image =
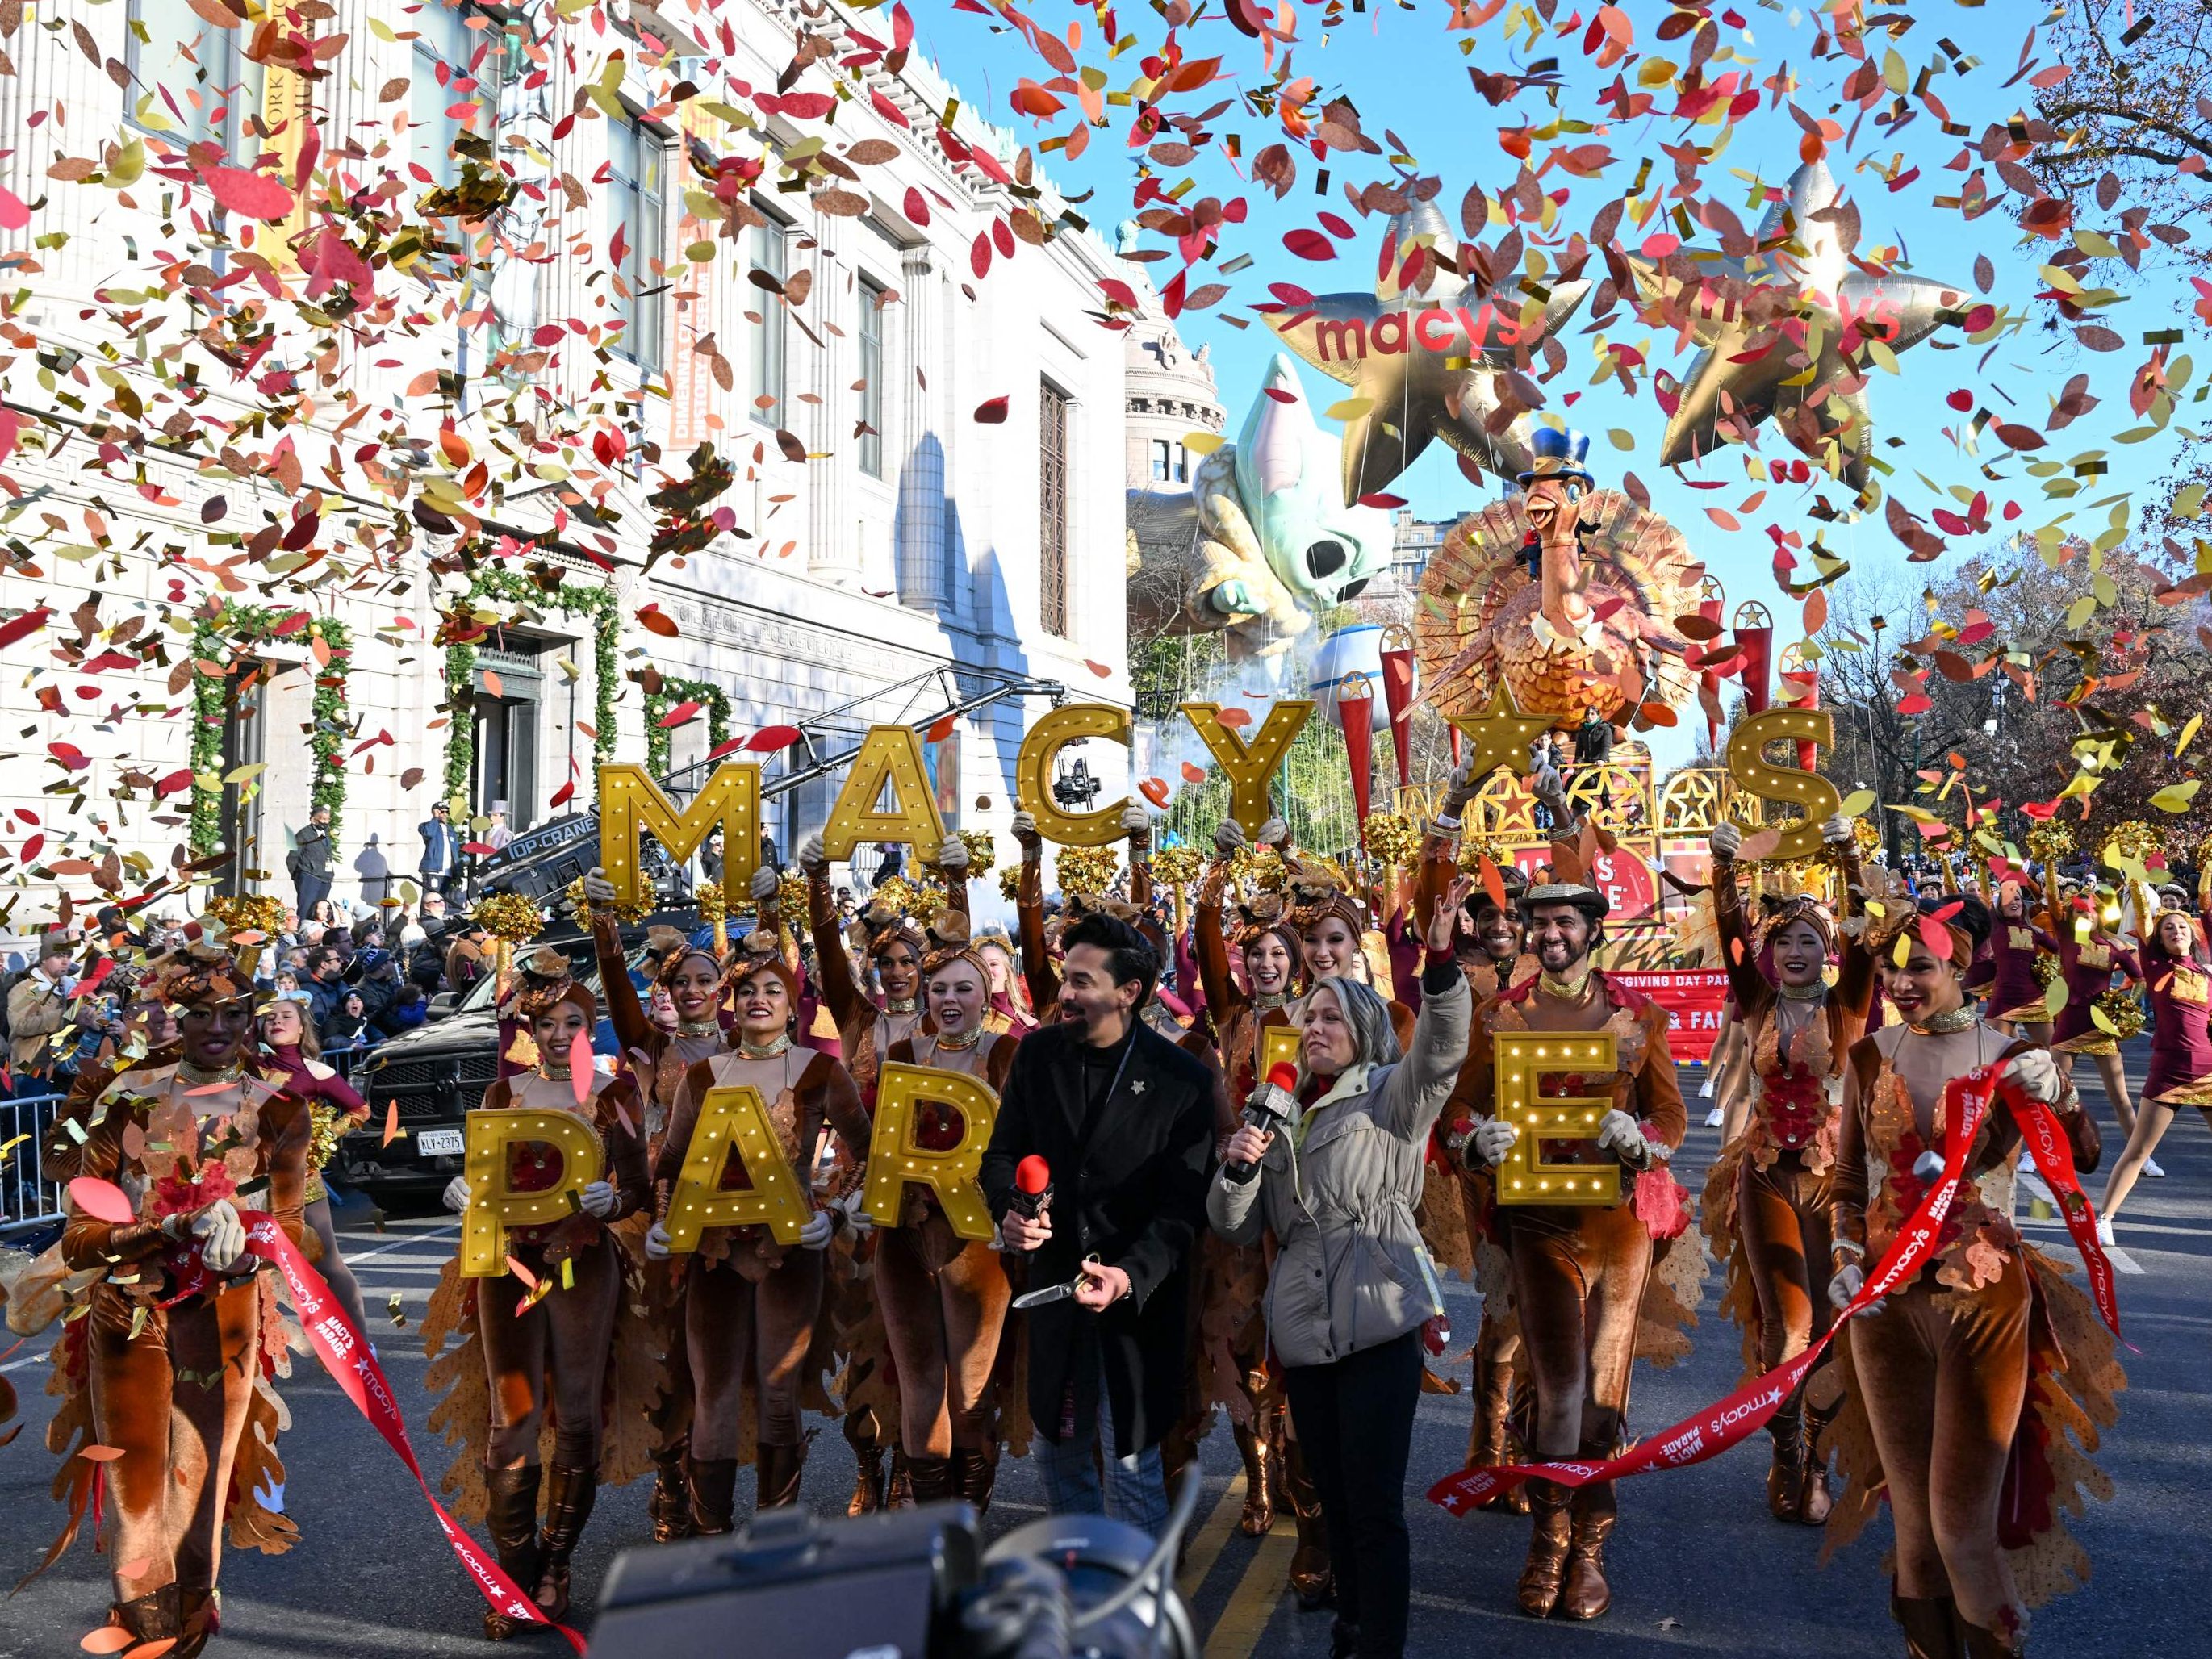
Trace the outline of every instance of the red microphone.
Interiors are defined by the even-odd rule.
[[[1270,1068],[1266,1078],[1249,1098],[1243,1116],[1243,1122],[1265,1133],[1274,1133],[1290,1122],[1296,1105],[1297,1068],[1289,1061],[1278,1061]],[[1248,1183],[1257,1174],[1258,1165],[1233,1159],[1224,1165],[1224,1174],[1236,1184]]]
[[[1015,1187],[1010,1203],[1010,1212],[1019,1214],[1033,1223],[1045,1216],[1050,1206],[1053,1194],[1048,1162],[1041,1156],[1030,1155],[1021,1160],[1017,1168]]]

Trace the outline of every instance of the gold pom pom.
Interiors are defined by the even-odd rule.
[[[963,830],[959,832],[959,838],[966,848],[969,857],[968,873],[970,878],[980,878],[993,870],[996,864],[995,846],[991,832],[981,830]]]
[[[694,890],[696,905],[702,920],[708,923],[726,920],[728,914],[727,898],[722,883],[713,880],[702,880]]]
[[[1152,867],[1155,881],[1165,886],[1184,886],[1198,879],[1202,871],[1203,862],[1197,850],[1185,843],[1161,848],[1152,858]]]
[[[534,902],[518,893],[493,894],[479,900],[471,910],[471,920],[496,939],[509,944],[519,944],[536,937],[547,925],[544,913]]]
[[[2026,848],[2030,857],[2038,862],[2048,865],[2057,865],[2075,848],[2076,842],[2071,825],[2053,818],[2038,825],[2026,836]]]
[[[2122,1041],[2137,1035],[2144,1028],[2145,1018],[2139,1000],[2128,988],[2116,987],[2108,989],[2095,999],[2094,1006],[2102,1011],[2112,1024],[2116,1036]]]
[[[586,896],[582,878],[579,878],[570,883],[563,892],[579,927],[587,929],[592,926],[593,908]],[[618,921],[624,925],[634,925],[652,913],[654,903],[649,899],[642,902],[615,904],[612,910]]]
[[[2032,968],[2033,976],[2039,986],[2047,988],[2061,976],[2061,965],[2057,957],[2049,952],[2038,952],[2034,958]]]
[[[1250,875],[1254,885],[1261,891],[1281,891],[1288,883],[1288,872],[1280,852],[1272,846],[1261,846],[1252,851]]]
[[[1000,872],[1000,888],[1002,898],[1010,903],[1018,901],[1020,874],[1019,866],[1012,866]]]
[[[233,935],[256,933],[272,937],[283,930],[286,909],[281,899],[272,895],[253,894],[211,898],[204,908],[205,914],[221,922],[226,933]]]
[[[1080,893],[1100,895],[1108,891],[1119,868],[1119,857],[1114,848],[1061,848],[1055,856],[1055,876],[1062,894]]]
[[[1396,812],[1384,812],[1370,815],[1366,824],[1366,849],[1372,857],[1384,863],[1401,866],[1410,865],[1418,857],[1423,837],[1420,827],[1410,815]]]

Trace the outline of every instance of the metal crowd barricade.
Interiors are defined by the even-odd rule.
[[[50,1094],[0,1101],[0,1239],[62,1218],[63,1197],[60,1184],[45,1180],[41,1158],[41,1143],[64,1096]]]

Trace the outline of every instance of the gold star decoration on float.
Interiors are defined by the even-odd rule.
[[[1466,762],[1469,781],[1478,790],[1499,767],[1509,769],[1516,778],[1529,773],[1529,747],[1536,737],[1558,726],[1566,716],[1557,713],[1528,713],[1522,709],[1508,688],[1501,681],[1484,713],[1451,718],[1449,723],[1468,740],[1470,747]]]
[[[1409,468],[1435,438],[1509,482],[1530,465],[1533,422],[1526,407],[1508,408],[1498,384],[1501,376],[1526,367],[1542,340],[1559,331],[1592,287],[1587,279],[1559,282],[1548,289],[1501,283],[1486,294],[1471,282],[1460,284],[1438,260],[1456,261],[1459,247],[1433,204],[1420,202],[1388,221],[1385,246],[1389,253],[1373,294],[1343,292],[1319,295],[1291,311],[1264,314],[1269,327],[1303,360],[1354,392],[1344,410],[1342,495],[1348,504],[1384,489]],[[1431,249],[1412,286],[1400,286],[1413,252]]]
[[[1870,476],[1874,433],[1866,383],[1877,363],[1895,372],[1897,354],[1927,337],[1945,320],[1960,321],[1972,302],[1968,289],[1904,272],[1872,272],[1852,258],[1859,237],[1857,216],[1823,161],[1799,166],[1759,223],[1749,256],[1692,249],[1660,262],[1636,254],[1628,259],[1644,298],[1638,309],[1648,325],[1686,332],[1703,349],[1682,382],[1663,437],[1661,464],[1671,466],[1711,453],[1727,442],[1747,442],[1760,423],[1771,419],[1791,446],[1863,495]]]

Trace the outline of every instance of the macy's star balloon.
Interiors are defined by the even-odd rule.
[[[1824,163],[1815,160],[1792,173],[1784,199],[1769,204],[1748,258],[1705,251],[1687,252],[1658,261],[1632,254],[1644,320],[1696,341],[1703,349],[1683,380],[1664,435],[1661,462],[1670,466],[1711,453],[1725,442],[1747,442],[1759,423],[1771,419],[1792,446],[1862,493],[1869,482],[1874,433],[1866,388],[1879,345],[1893,355],[1927,337],[1944,321],[1959,321],[1972,301],[1966,289],[1907,273],[1871,274],[1850,262],[1857,238],[1857,217]]]
[[[1435,438],[1505,480],[1528,468],[1533,424],[1527,403],[1502,380],[1505,374],[1525,366],[1540,341],[1563,326],[1591,286],[1581,279],[1534,291],[1501,284],[1486,298],[1432,259],[1424,259],[1410,286],[1404,283],[1409,255],[1419,246],[1455,259],[1458,246],[1433,203],[1421,201],[1388,222],[1376,292],[1320,295],[1307,307],[1265,314],[1270,328],[1306,362],[1353,390],[1342,444],[1343,495],[1347,504],[1384,488],[1407,471]]]

